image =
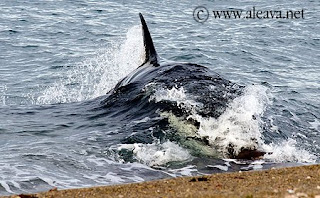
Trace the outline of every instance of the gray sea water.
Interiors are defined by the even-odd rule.
[[[176,2],[172,1],[149,2],[145,1],[96,1],[78,0],[74,1],[0,0],[0,195],[45,191],[54,187],[61,189],[135,182],[171,177],[231,171],[259,169],[306,164],[319,163],[320,158],[320,2],[315,0],[269,1],[213,1],[209,0]],[[202,127],[211,126],[213,122],[218,129],[227,127],[244,137],[241,130],[243,126],[257,126],[256,131],[251,132],[263,143],[263,148],[271,152],[262,159],[250,161],[210,158],[203,156],[193,156],[188,149],[173,141],[123,145],[118,138],[134,133],[144,123],[151,122],[148,116],[140,120],[120,120],[115,116],[108,116],[122,112],[110,112],[106,109],[94,110],[99,100],[123,78],[141,64],[141,53],[143,46],[138,12],[143,13],[149,27],[156,48],[162,62],[190,62],[206,66],[231,81],[248,87],[246,94],[235,101],[228,111],[229,115],[218,120],[203,120]],[[207,22],[199,23],[193,19],[193,10],[200,5],[206,7],[209,11],[232,9],[250,10],[254,7],[263,10],[304,10],[304,19],[214,19],[210,13]],[[181,89],[159,91],[153,98],[188,102],[188,94]],[[248,114],[256,114],[261,116],[261,123],[239,119]],[[118,152],[124,147],[133,151],[130,160]],[[241,120],[242,124],[229,123],[230,118]],[[235,136],[223,137],[229,141]],[[207,135],[214,132],[204,130]]]

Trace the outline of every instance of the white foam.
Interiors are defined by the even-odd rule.
[[[176,169],[170,169],[166,172],[171,176],[173,177],[182,176],[191,176],[196,174],[198,175],[199,173],[196,166],[192,165],[187,166],[182,168]]]
[[[219,165],[215,165],[211,166],[213,165],[208,165],[208,167],[216,168],[223,171],[228,171],[228,166]]]
[[[147,165],[136,162],[132,162],[134,163],[128,163],[126,164],[131,166],[119,168],[122,170],[128,171],[132,171],[132,169],[142,169],[151,170],[155,170],[153,169],[148,166]]]
[[[273,143],[272,143],[268,145],[263,145],[263,149],[266,151],[270,152],[270,154],[265,155],[264,158],[275,162],[289,162],[310,163],[314,163],[316,160],[316,156],[307,151],[303,149],[298,147],[296,140],[290,138],[290,139],[287,140],[277,144]]]
[[[94,98],[106,94],[108,90],[112,89],[120,79],[124,77],[139,66],[142,62],[141,58],[143,57],[144,49],[143,45],[141,27],[139,26],[134,26],[128,30],[126,37],[123,43],[114,41],[108,49],[101,49],[95,57],[87,59],[72,69],[67,71],[67,74],[59,80],[53,84],[45,88],[42,92],[36,99],[36,104],[42,104],[63,103],[81,101]]]
[[[240,169],[245,170],[259,170],[263,168],[263,164],[266,162],[263,160],[258,160],[253,162],[247,167],[243,167]]]
[[[11,181],[11,182],[15,188],[21,189],[21,187],[19,183],[15,181]]]
[[[301,148],[297,145],[295,140],[290,139],[279,144],[272,143],[268,145],[264,143],[263,139],[261,126],[263,122],[261,119],[268,105],[272,104],[271,100],[272,96],[267,88],[259,85],[252,85],[245,88],[243,95],[234,99],[224,113],[217,119],[212,118],[206,119],[198,115],[192,115],[196,120],[200,121],[200,130],[197,132],[200,137],[207,137],[211,145],[218,149],[225,154],[229,145],[232,144],[236,155],[242,147],[256,149],[272,153],[265,156],[265,159],[275,162],[304,162],[311,163],[316,161],[316,156]],[[255,165],[253,168],[259,169],[262,165]]]
[[[244,91],[244,94],[234,99],[222,115],[216,119],[214,118],[204,118],[198,115],[192,115],[192,117],[200,122],[200,127],[197,135],[201,137],[206,137],[211,145],[218,149],[224,154],[228,153],[228,148],[231,143],[236,154],[238,153],[242,147],[247,148],[256,148],[262,144],[260,123],[262,122],[260,118],[263,114],[266,107],[270,102],[267,88],[257,85],[248,86]]]
[[[154,94],[150,96],[150,97],[149,101],[154,100],[155,102],[166,101],[172,101],[177,102],[177,106],[184,107],[185,107],[191,110],[197,107],[198,106],[202,106],[202,104],[198,103],[192,99],[190,95],[187,95],[187,94],[183,87],[178,88],[174,87],[173,87],[170,89],[160,88],[156,90]]]
[[[235,154],[240,152],[241,148],[248,148],[266,151],[273,154],[266,155],[265,159],[276,162],[314,162],[315,156],[305,150],[301,149],[296,145],[294,140],[286,141],[280,144],[274,144],[266,145],[263,140],[262,131],[261,127],[263,123],[261,119],[268,105],[272,104],[271,100],[272,96],[269,92],[268,88],[258,85],[251,85],[246,87],[243,94],[232,101],[222,115],[216,119],[214,118],[204,118],[196,113],[196,109],[201,105],[192,100],[192,96],[185,91],[183,87],[178,88],[166,89],[162,88],[156,91],[150,99],[158,102],[167,100],[172,101],[176,101],[178,106],[189,109],[190,117],[200,122],[200,129],[195,128],[192,124],[188,124],[185,120],[176,116],[169,112],[161,112],[160,115],[168,118],[170,126],[176,129],[179,135],[186,136],[194,136],[207,139],[212,147],[211,150],[218,150],[222,155],[219,157],[228,157],[228,148],[232,144]],[[203,154],[210,154],[207,147],[202,147],[193,148],[203,150]],[[255,164],[253,168],[257,169],[261,168],[261,164]],[[272,122],[273,129],[278,129]],[[144,157],[140,156],[141,160]],[[142,150],[147,148],[140,148]]]
[[[55,186],[54,182],[56,182],[50,178],[46,177],[42,177],[41,179],[48,184],[52,186]]]
[[[12,191],[11,190],[9,186],[6,181],[0,181],[0,183],[2,186],[3,187],[4,187],[6,191],[10,193],[15,193]]]
[[[123,148],[132,150],[137,160],[149,166],[158,166],[163,165],[169,162],[178,161],[183,161],[189,159],[191,156],[187,150],[181,147],[177,144],[169,141],[167,141],[163,143],[162,144],[157,142],[150,144],[144,144],[140,143],[130,144],[121,145],[118,149],[123,149]]]
[[[155,102],[158,102],[166,100],[172,101],[176,101],[178,104],[178,105],[186,100],[186,95],[185,91],[183,87],[178,88],[174,87],[170,88],[172,89],[167,89],[161,88],[157,90],[156,91],[150,98],[150,100],[155,100]]]

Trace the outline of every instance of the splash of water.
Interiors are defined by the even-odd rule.
[[[211,147],[195,144],[188,143],[187,147],[195,147],[192,149],[203,150],[199,153],[210,156],[217,156],[217,150],[221,157],[226,157],[231,144],[234,154],[240,153],[241,148],[246,148],[262,150],[270,153],[264,157],[265,160],[275,162],[314,162],[316,158],[313,154],[299,147],[294,140],[290,139],[278,144],[274,143],[268,144],[264,143],[263,131],[261,127],[263,123],[262,117],[268,106],[272,104],[271,98],[273,97],[266,87],[258,85],[251,85],[245,88],[244,94],[234,99],[222,115],[217,118],[205,118],[197,114],[194,110],[201,105],[195,103],[189,93],[186,93],[183,88],[175,89],[177,88],[156,91],[151,99],[157,102],[167,100],[176,101],[178,106],[185,103],[184,108],[189,108],[192,114],[188,117],[198,121],[200,125],[199,129],[195,128],[192,124],[189,124],[184,120],[170,113],[162,112],[161,116],[167,117],[170,125],[177,130],[179,135],[190,136],[194,136],[207,139]]]
[[[166,89],[161,87],[157,89],[153,95],[151,95],[149,101],[154,100],[156,103],[162,101],[174,101],[178,104],[176,105],[182,107],[189,109],[189,110],[193,110],[198,107],[200,107],[203,105],[199,103],[192,99],[190,95],[187,95],[185,89],[182,87],[179,88],[173,87],[170,89]]]
[[[114,87],[119,80],[138,67],[142,62],[142,56],[144,52],[143,47],[142,34],[140,26],[134,26],[129,29],[126,35],[126,39],[121,43],[117,42],[113,42],[109,48],[101,50],[95,57],[87,59],[67,72],[67,77],[62,78],[50,86],[45,88],[36,100],[36,104],[41,104],[64,103],[81,101],[91,99],[106,94],[107,91]]]
[[[191,158],[191,156],[187,150],[181,147],[177,144],[173,142],[169,141],[162,143],[155,141],[154,143],[150,144],[144,144],[140,143],[121,145],[118,147],[118,151],[124,148],[132,151],[138,161],[145,164],[149,166],[154,166],[163,165],[169,162],[178,161],[183,161],[187,160]]]
[[[310,163],[314,163],[316,160],[316,156],[305,150],[300,148],[297,144],[296,140],[290,138],[290,139],[283,141],[279,143],[272,143],[269,145],[264,145],[265,150],[270,152],[270,154],[265,155],[264,158],[268,160],[270,160],[274,162],[289,162]]]
[[[235,155],[237,155],[241,150],[243,148],[257,149],[262,143],[262,131],[260,127],[262,122],[261,118],[267,106],[270,102],[266,87],[255,85],[247,86],[243,95],[234,99],[222,115],[218,119],[213,118],[205,119],[196,115],[195,118],[201,121],[199,132],[200,137],[208,137],[209,142],[222,152],[225,156],[228,152],[231,145]]]

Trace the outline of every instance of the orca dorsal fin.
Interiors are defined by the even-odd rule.
[[[142,26],[142,30],[144,46],[145,50],[145,58],[143,63],[141,66],[147,63],[148,63],[155,67],[159,66],[158,62],[158,58],[151,36],[146,23],[142,14],[140,12],[139,14]]]

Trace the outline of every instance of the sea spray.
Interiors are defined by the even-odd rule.
[[[129,29],[124,40],[125,41],[113,41],[110,47],[106,49],[100,49],[96,57],[88,58],[71,69],[67,71],[66,77],[61,77],[59,80],[45,88],[37,98],[36,101],[37,104],[42,104],[65,103],[82,101],[98,97],[107,93],[107,91],[113,88],[119,80],[138,67],[142,63],[143,47],[142,35],[140,26],[134,26]]]

